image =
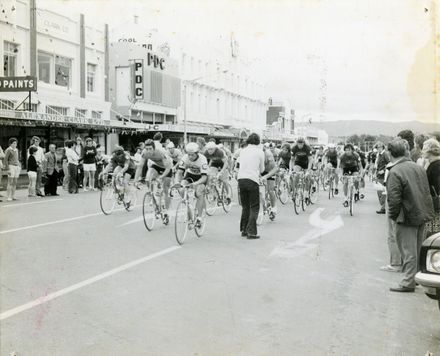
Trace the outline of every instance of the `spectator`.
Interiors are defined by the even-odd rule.
[[[440,220],[440,203],[439,199],[440,189],[440,144],[437,140],[433,139],[428,139],[424,143],[422,151],[424,157],[428,163],[427,171],[428,181],[433,202],[434,211],[435,215],[434,219],[427,223],[426,229],[427,237],[435,233],[439,232]]]
[[[35,197],[36,195],[36,185],[37,175],[38,165],[36,161],[36,157],[35,157],[38,150],[35,146],[31,146],[29,149],[29,157],[27,163],[27,169],[29,181],[28,193],[28,197]]]
[[[133,159],[136,165],[137,166],[138,166],[140,161],[141,161],[142,155],[142,150],[140,146],[138,146],[136,150],[136,154],[135,152]]]
[[[389,211],[389,217],[396,222],[396,240],[403,261],[402,270],[404,275],[398,287],[390,288],[392,292],[414,292],[415,288],[415,275],[418,269],[418,260],[421,246],[424,236],[424,231],[425,223],[429,221],[433,218],[433,210],[432,201],[429,191],[429,186],[427,176],[425,170],[413,162],[405,155],[406,149],[404,141],[400,138],[396,138],[388,144],[388,149],[393,163],[387,181],[387,188]]]
[[[70,194],[77,194],[78,192],[78,186],[77,182],[78,170],[79,156],[75,150],[73,149],[74,143],[73,141],[68,141],[67,144],[66,155],[68,162],[69,181],[68,186],[68,190]]]
[[[375,163],[376,171],[376,178],[378,183],[382,185],[384,184],[385,174],[386,167],[390,160],[388,155],[385,150],[385,146],[381,141],[376,144],[378,150]],[[385,214],[385,202],[386,196],[384,195],[382,190],[378,190],[377,193],[380,205],[380,209],[375,213],[380,214]]]
[[[47,181],[44,188],[45,194],[46,195],[58,196],[60,194],[57,194],[58,177],[60,170],[57,160],[56,153],[55,154],[56,146],[53,144],[49,144],[49,151],[45,155],[45,160],[43,166],[43,172],[47,177]]]
[[[409,145],[409,156],[415,163],[417,160],[417,153],[414,147],[414,141],[415,137],[414,133],[410,130],[403,130],[399,132],[397,136],[407,141]]]
[[[416,163],[421,166],[424,167],[428,164],[427,163],[424,158],[422,152],[424,142],[430,138],[424,134],[420,134],[415,137],[415,145],[414,149],[413,158],[414,158]]]
[[[259,180],[260,174],[264,172],[265,167],[265,158],[263,150],[259,147],[260,143],[260,137],[254,133],[248,136],[247,143],[249,145],[241,150],[240,157],[240,166],[237,178],[238,180],[242,210],[240,225],[240,230],[243,237],[247,236],[248,239],[258,239],[257,228],[256,222],[259,212],[260,205],[259,186]]]
[[[83,152],[84,148],[82,139],[78,136],[76,139],[76,145],[74,146],[74,150],[77,154],[79,158],[77,167],[78,171],[76,176],[77,178],[77,185],[79,188],[83,187],[83,180],[84,176],[83,165]]]
[[[69,175],[68,166],[68,162],[66,154],[67,149],[67,145],[68,139],[66,142],[65,140],[62,156],[62,167],[64,175],[63,180],[63,189],[67,191],[68,191]]]
[[[96,162],[97,149],[93,145],[93,141],[90,137],[85,140],[86,145],[83,150],[83,171],[84,169],[83,187],[84,191],[87,191],[87,183],[89,186],[90,190],[96,191],[95,184]]]
[[[104,149],[101,147],[97,149],[96,162],[95,184],[95,187],[97,187],[100,189],[102,188],[99,180],[99,176],[102,171],[103,171],[105,163],[105,157],[103,154]]]
[[[203,152],[205,150],[206,142],[204,138],[202,137],[197,137],[196,141],[199,146],[200,150],[200,152]]]
[[[42,147],[40,147],[40,143],[41,141],[39,137],[35,136],[33,136],[31,140],[31,146],[36,147],[37,149],[37,153],[36,151],[35,157],[38,167],[37,171],[36,186],[36,195],[41,197],[44,196],[41,191],[42,183],[42,171],[44,160],[45,159],[44,152]],[[29,155],[29,149],[28,151],[28,157]]]
[[[5,150],[4,167],[8,173],[7,196],[7,201],[19,200],[15,196],[17,181],[19,177],[21,169],[21,164],[20,166],[18,151],[17,147],[18,141],[15,137],[9,139],[9,147]]]
[[[5,155],[1,146],[0,147],[0,186],[1,188],[1,183],[3,175],[4,165],[3,161],[5,156]],[[0,197],[3,197],[2,193],[1,195],[0,193]],[[0,201],[1,202],[2,202],[1,198]]]

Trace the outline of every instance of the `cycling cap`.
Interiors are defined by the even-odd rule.
[[[354,150],[354,146],[350,143],[348,143],[344,145],[344,150],[346,150],[347,148],[351,148],[349,149]]]
[[[197,143],[191,142],[186,145],[185,149],[187,153],[197,153],[199,150],[199,145]]]
[[[205,147],[207,148],[205,149],[213,149],[217,147],[215,143],[210,141],[210,142],[207,143]]]
[[[305,139],[303,137],[299,137],[297,140],[297,143],[305,143]]]
[[[175,146],[173,142],[172,141],[168,143],[166,147],[167,149],[174,148],[175,148]]]

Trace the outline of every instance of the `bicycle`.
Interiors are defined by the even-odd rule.
[[[288,202],[289,198],[289,174],[287,170],[285,169],[280,169],[280,171],[277,176],[276,180],[275,193],[280,202],[284,205]]]
[[[354,204],[358,201],[359,201],[361,197],[359,193],[359,190],[355,188],[355,183],[359,178],[358,174],[354,174],[352,175],[344,175],[343,180],[347,180],[348,184],[347,188],[348,194],[348,203],[347,205],[344,201],[344,207],[349,207],[350,215],[353,216],[354,214]],[[363,199],[363,194],[362,197]]]
[[[334,169],[333,167],[328,169],[328,179],[327,183],[328,189],[328,198],[330,199],[335,196],[334,192],[335,188],[334,189],[335,181],[335,167]]]
[[[260,206],[259,213],[257,219],[257,225],[261,225],[265,216],[267,215],[269,217],[270,221],[274,221],[275,217],[275,213],[272,210],[272,206],[270,200],[270,196],[269,191],[265,182],[260,182]],[[263,191],[264,188],[264,193]]]
[[[320,188],[319,179],[320,172],[319,172],[315,170],[311,172],[310,180],[311,182],[308,193],[308,202],[311,204],[316,204],[318,200],[319,196],[319,186]]]
[[[305,185],[305,174],[304,170],[299,171],[301,172],[293,172],[292,176],[293,178],[295,174],[298,174],[298,181],[296,185],[293,189],[292,199],[294,207],[294,211],[298,216],[301,208],[304,212],[306,208]]]
[[[199,239],[203,235],[206,225],[206,215],[202,212],[202,216],[198,216],[195,205],[195,192],[194,188],[190,184],[185,186],[180,186],[183,190],[182,194],[182,198],[178,205],[176,209],[175,222],[175,234],[176,240],[179,245],[182,245],[186,239],[189,230],[194,230],[196,234]]]
[[[225,183],[217,177],[212,177],[210,182],[206,188],[205,192],[206,204],[206,215],[211,216],[214,214],[217,207],[222,206],[223,210],[227,213],[231,212],[232,205],[232,201],[231,197],[232,193],[232,189],[229,183]]]
[[[145,194],[143,198],[142,212],[143,216],[144,225],[148,231],[152,231],[154,227],[156,220],[161,219],[164,226],[169,224],[169,215],[164,213],[165,209],[165,205],[163,189],[162,185],[155,179],[153,179],[150,184],[150,187]]]
[[[124,181],[124,177],[120,174],[114,175],[114,173],[108,173],[106,181],[102,185],[100,196],[100,205],[102,212],[106,215],[110,215],[113,211],[116,205],[123,205],[126,211],[130,211],[134,208],[135,204],[135,193],[133,189],[125,186]]]

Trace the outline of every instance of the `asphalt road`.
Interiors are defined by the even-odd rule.
[[[238,226],[240,210],[236,204],[228,215],[220,211],[209,219],[204,237],[198,239],[192,232],[183,247],[177,247],[173,227],[158,225],[153,233],[145,230],[139,207],[132,212],[118,211],[105,217],[99,209],[99,191],[28,200],[24,191],[19,192],[20,201],[0,204],[1,355],[132,355],[413,355],[440,354],[440,313],[435,302],[427,299],[419,286],[413,294],[390,293],[388,288],[398,283],[400,275],[380,271],[379,267],[388,262],[384,215],[376,215],[377,198],[370,184],[366,190],[366,199],[356,205],[355,216],[351,217],[339,197],[330,201],[322,193],[319,203],[296,217],[291,204],[281,206],[275,222],[265,221],[260,229],[261,240],[248,240],[240,237]]]

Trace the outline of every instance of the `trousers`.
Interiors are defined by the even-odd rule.
[[[240,231],[248,234],[249,235],[257,235],[257,225],[256,223],[259,212],[260,205],[259,196],[259,185],[255,182],[249,179],[239,179],[238,183],[239,183],[240,198],[242,209],[240,224]]]

